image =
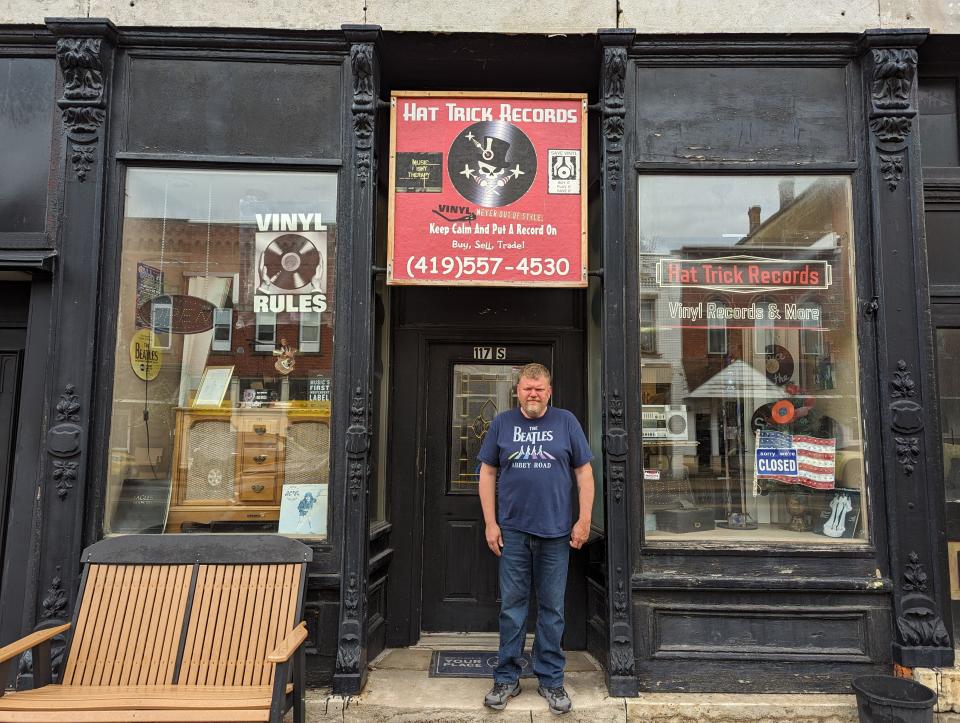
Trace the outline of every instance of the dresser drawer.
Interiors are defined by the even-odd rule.
[[[278,417],[274,415],[245,415],[235,418],[235,423],[238,430],[245,435],[249,433],[255,436],[274,435],[278,433],[280,425],[280,421]]]
[[[277,450],[276,445],[270,446],[245,445],[241,448],[240,462],[242,474],[275,473],[277,469]]]
[[[261,450],[266,449],[276,451],[280,442],[280,435],[273,433],[265,433],[261,435],[254,432],[246,432],[241,434],[240,439],[240,443],[241,455],[247,450]]]
[[[264,475],[245,475],[240,478],[240,492],[239,497],[242,502],[274,502],[276,498],[276,476],[272,474]]]

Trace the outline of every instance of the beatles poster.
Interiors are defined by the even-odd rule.
[[[587,100],[584,94],[532,94],[528,93],[394,92],[391,101],[391,136],[388,247],[388,284],[586,286],[586,108]]]

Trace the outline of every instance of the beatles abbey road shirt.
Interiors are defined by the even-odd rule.
[[[497,521],[501,527],[544,537],[558,537],[570,535],[572,526],[572,491],[574,484],[572,470],[591,461],[593,456],[578,420],[568,411],[548,406],[546,413],[538,419],[527,419],[517,407],[497,415],[491,424],[477,457],[479,461],[500,469],[497,486]]]

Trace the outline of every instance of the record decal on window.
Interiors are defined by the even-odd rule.
[[[269,294],[304,294],[326,291],[326,233],[307,231],[291,232],[262,232],[256,234],[256,288],[258,293]]]

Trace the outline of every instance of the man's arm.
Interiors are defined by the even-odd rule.
[[[580,512],[578,520],[572,529],[570,546],[579,550],[587,541],[589,537],[594,496],[594,479],[590,462],[574,469],[578,489],[579,507]]]
[[[485,463],[481,463],[479,479],[479,493],[485,524],[485,537],[488,546],[495,555],[499,557],[503,546],[501,532],[496,520],[495,506],[496,486],[496,468]]]

